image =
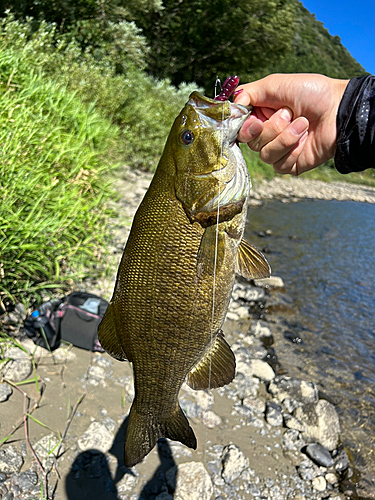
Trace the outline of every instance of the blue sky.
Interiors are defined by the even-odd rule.
[[[303,5],[311,12],[315,14],[317,20],[321,21],[332,36],[338,35],[341,39],[342,43],[356,60],[364,67],[366,71],[375,75],[375,0],[302,0]]]

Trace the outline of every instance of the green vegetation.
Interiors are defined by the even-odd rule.
[[[45,286],[52,280],[59,281],[60,268],[66,260],[75,269],[89,263],[95,253],[101,253],[97,246],[103,239],[102,227],[104,218],[103,202],[109,190],[101,177],[111,166],[104,158],[105,153],[109,154],[118,131],[94,110],[83,105],[80,100],[62,86],[48,80],[30,67],[20,53],[8,47],[6,51],[0,41],[0,118],[1,169],[0,242],[1,254],[0,265],[1,275],[0,292],[9,296],[21,296],[31,293],[36,287]]]
[[[125,4],[122,0],[80,0],[73,2],[62,0],[5,0],[0,6],[0,159],[0,178],[2,202],[0,209],[0,298],[9,297],[13,300],[27,299],[39,289],[61,285],[70,268],[80,273],[85,269],[102,269],[106,235],[107,201],[113,195],[110,185],[115,166],[122,163],[134,168],[154,170],[172,122],[191,91],[201,84],[211,96],[216,75],[223,79],[230,74],[238,73],[242,82],[276,71],[315,71],[336,77],[349,77],[364,73],[363,68],[350,56],[337,37],[330,36],[323,26],[296,0],[194,0],[176,3],[170,0],[131,0]],[[271,178],[274,174],[272,167],[263,164],[257,155],[243,148],[254,179]],[[354,182],[352,177],[340,176],[329,165],[310,174]],[[361,182],[374,182],[372,172],[353,176]]]

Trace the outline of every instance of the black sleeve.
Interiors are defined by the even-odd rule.
[[[335,165],[338,171],[343,174],[362,171],[369,168],[375,168],[375,76],[368,75],[368,76],[354,78],[350,80],[345,91],[338,110],[337,119],[337,133],[335,161]]]

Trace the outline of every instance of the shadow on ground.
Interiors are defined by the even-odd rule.
[[[117,433],[109,453],[117,459],[117,467],[114,477],[111,476],[106,456],[101,452],[95,449],[88,450],[79,454],[72,465],[65,482],[66,493],[69,500],[121,500],[126,494],[130,496],[137,481],[138,473],[125,466],[123,459],[123,452],[127,422],[126,418]],[[165,472],[175,465],[171,449],[166,439],[159,439],[157,446],[160,464],[140,492],[139,500],[154,500],[156,496],[163,492],[168,492],[165,476]]]

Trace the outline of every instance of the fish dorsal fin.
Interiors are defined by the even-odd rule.
[[[115,358],[120,361],[130,360],[124,351],[120,341],[117,335],[116,331],[114,316],[114,309],[112,304],[110,303],[98,328],[98,337],[101,345],[106,352]]]
[[[221,330],[213,343],[212,347],[193,368],[188,375],[187,383],[193,390],[217,388],[221,387],[231,382],[235,375],[235,357],[230,347],[225,340]]]
[[[267,260],[260,251],[259,251],[245,239],[243,238],[237,252],[236,261],[236,272],[247,279],[253,279],[266,278],[270,276],[271,270]]]
[[[222,231],[217,232],[216,226],[211,226],[206,228],[203,234],[197,256],[197,271],[198,275],[205,273],[212,275],[214,274],[215,264],[219,270],[221,264],[224,260],[225,250],[225,235]]]

